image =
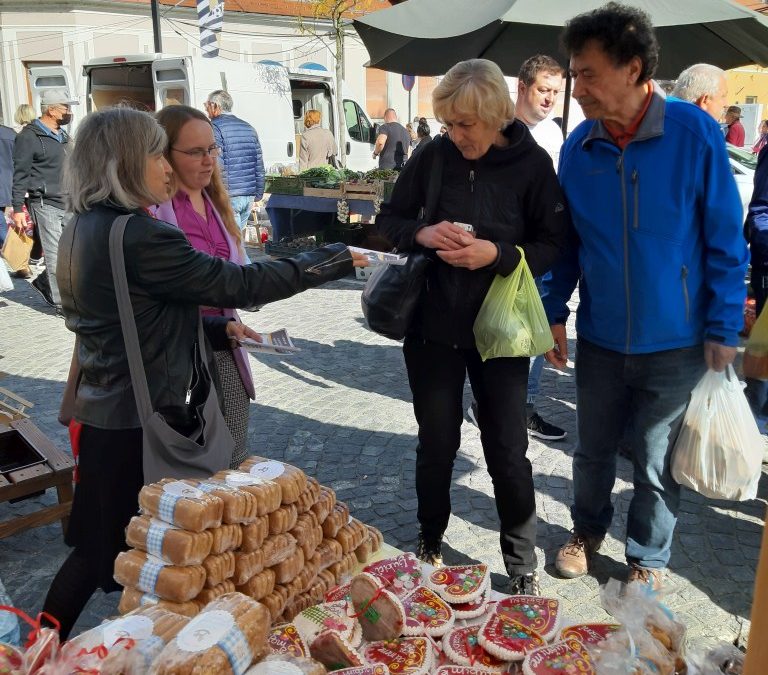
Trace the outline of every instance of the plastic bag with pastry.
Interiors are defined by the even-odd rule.
[[[213,543],[213,536],[209,531],[197,532],[192,532],[145,515],[132,517],[126,530],[126,541],[129,546],[149,553],[173,565],[187,565],[200,564],[210,554]]]
[[[156,483],[144,486],[139,493],[139,502],[142,512],[163,521],[194,532],[198,532],[221,525],[225,503],[218,497],[205,493],[187,482],[169,479],[165,479]]]
[[[152,594],[173,602],[186,602],[198,595],[204,586],[206,575],[205,569],[201,565],[173,566],[144,552],[135,550],[118,553],[115,563],[114,579],[123,586],[130,586],[146,593]]]

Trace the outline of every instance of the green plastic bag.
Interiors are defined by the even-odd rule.
[[[521,257],[520,263],[513,273],[506,277],[497,275],[491,285],[475,321],[474,330],[476,345],[483,361],[493,358],[508,357],[529,357],[542,354],[553,347],[552,333],[533,277],[528,266],[522,249],[517,247]]]

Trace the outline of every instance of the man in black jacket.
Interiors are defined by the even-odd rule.
[[[41,117],[26,126],[16,138],[13,156],[13,170],[12,205],[14,209],[14,219],[17,229],[22,230],[26,225],[23,207],[26,194],[30,213],[38,231],[45,257],[46,271],[33,281],[33,286],[40,292],[48,303],[60,310],[61,302],[55,273],[59,238],[62,230],[65,213],[61,183],[64,161],[70,137],[63,128],[71,122],[71,106],[77,104],[64,89],[50,89],[41,94]]]
[[[3,243],[6,230],[4,213],[5,209],[11,205],[11,190],[13,170],[13,148],[16,135],[15,131],[9,127],[0,125],[0,246]]]

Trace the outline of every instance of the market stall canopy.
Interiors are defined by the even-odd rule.
[[[408,0],[397,6],[369,14],[353,23],[371,56],[370,66],[393,72],[420,75],[441,75],[459,61],[471,58],[487,58],[497,63],[507,75],[515,76],[524,60],[538,52],[560,57],[559,36],[565,22],[577,15],[604,6],[607,0],[482,0],[476,3],[465,0]],[[768,65],[768,18],[728,0],[635,0],[627,3],[647,11],[655,27],[661,50],[657,78],[674,79],[685,68],[695,63],[706,62],[726,69],[749,64]]]

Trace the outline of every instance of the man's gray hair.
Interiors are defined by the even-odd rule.
[[[701,63],[689,67],[680,74],[671,95],[686,101],[695,102],[705,95],[716,95],[720,88],[722,79],[725,75],[724,70],[711,64]]]
[[[217,90],[210,93],[208,97],[208,101],[217,105],[225,112],[231,112],[233,107],[233,100],[231,95],[226,90]]]
[[[48,112],[50,108],[55,108],[57,104],[41,103],[40,105],[40,109],[41,115],[46,115]]]
[[[73,150],[68,154],[63,173],[64,192],[67,196],[67,209],[77,214],[87,211],[97,204],[106,200],[130,210],[151,205],[156,199],[145,181],[147,158],[162,155],[167,144],[167,138],[164,130],[150,114],[126,107],[115,107],[89,114],[78,127]]]

